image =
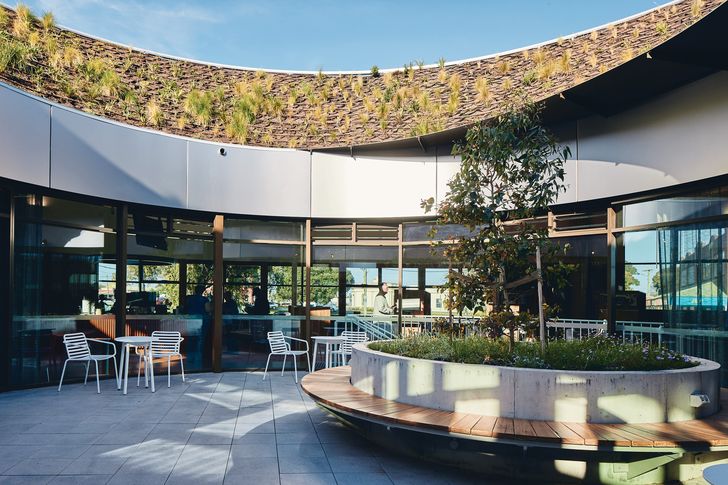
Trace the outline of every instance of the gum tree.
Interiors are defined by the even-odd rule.
[[[561,147],[555,138],[540,122],[540,106],[525,102],[509,107],[491,121],[479,123],[468,130],[463,140],[454,146],[453,153],[461,158],[460,171],[450,180],[447,194],[437,207],[438,223],[434,231],[446,231],[447,225],[455,224],[463,226],[471,233],[466,237],[452,237],[452,244],[441,245],[451,266],[445,286],[448,291],[450,309],[459,313],[466,309],[476,312],[488,312],[487,322],[510,329],[511,347],[514,340],[514,329],[524,321],[524,316],[518,316],[511,309],[516,302],[518,286],[538,280],[536,253],[541,253],[547,259],[556,252],[556,246],[549,242],[547,228],[534,219],[545,214],[564,187],[564,162],[570,154],[568,147]],[[559,262],[544,267],[544,272],[557,272]],[[423,201],[423,207],[427,210],[433,209],[434,199]]]

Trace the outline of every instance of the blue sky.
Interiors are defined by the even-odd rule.
[[[444,0],[396,1],[368,0],[355,2],[344,0],[280,0],[276,1],[224,0],[32,0],[26,2],[35,12],[52,11],[60,24],[104,38],[159,52],[213,62],[264,68],[306,70],[367,70],[374,64],[381,68],[400,67],[407,62],[419,60],[434,64],[440,58],[456,60],[498,52],[552,39],[619,19],[665,3],[661,0]]]

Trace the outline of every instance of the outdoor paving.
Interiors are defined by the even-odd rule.
[[[197,484],[217,483],[266,485],[321,484],[442,484],[495,483],[457,470],[399,456],[375,447],[317,407],[294,382],[292,374],[273,373],[265,382],[259,372],[230,372],[219,374],[190,374],[184,384],[179,376],[173,376],[171,389],[166,387],[166,375],[157,377],[155,394],[130,379],[128,396],[117,391],[113,380],[102,381],[102,394],[96,394],[95,382],[65,385],[60,393],[50,387],[0,394],[0,484]]]

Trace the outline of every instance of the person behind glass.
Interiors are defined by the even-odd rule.
[[[222,309],[223,314],[234,315],[239,313],[238,305],[233,296],[232,292],[228,291],[224,291],[224,299]]]
[[[246,305],[246,313],[254,315],[265,315],[269,314],[270,310],[270,305],[266,294],[260,287],[254,288],[252,293],[253,299],[252,305]]]
[[[186,296],[185,307],[186,313],[190,315],[204,315],[206,312],[206,306],[208,303],[208,298],[204,296],[205,289],[205,285],[196,285],[195,287],[194,294]]]
[[[388,287],[387,283],[382,282],[379,286],[379,291],[374,300],[374,315],[390,315],[395,313],[395,305],[389,305],[386,296],[388,292]]]

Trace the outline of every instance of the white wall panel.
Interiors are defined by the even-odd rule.
[[[459,158],[449,154],[443,155],[438,153],[437,162],[437,189],[436,200],[438,203],[442,201],[446,195],[449,189],[448,184],[451,179],[459,170],[460,165]]]
[[[186,207],[186,140],[107,122],[64,109],[54,107],[52,111],[52,150],[51,187],[59,189],[84,194],[126,201],[180,208]]]
[[[436,165],[432,156],[406,157],[395,154],[386,158],[380,158],[314,153],[312,157],[312,216],[324,218],[366,218],[417,217],[425,215],[420,206],[421,200],[436,195]]]
[[[19,93],[4,86],[0,86],[0,176],[37,185],[48,186],[50,162],[49,156],[50,130],[50,106],[21,93]]]
[[[214,144],[205,142],[189,141],[189,208],[242,214],[302,217],[310,217],[310,154],[304,151],[263,149]],[[227,153],[223,157],[218,151],[223,146]]]
[[[728,73],[719,73],[693,83],[640,107],[609,118],[592,117],[579,122],[578,152],[580,160],[578,171],[578,193],[579,201],[657,188],[701,179],[728,173]]]

